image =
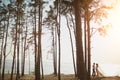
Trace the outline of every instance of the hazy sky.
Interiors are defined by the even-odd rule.
[[[108,19],[104,22],[110,22],[112,26],[112,27],[109,28],[107,33],[109,33],[105,36],[104,37],[97,34],[95,34],[97,35],[93,37],[92,44],[93,42],[92,48],[93,46],[92,51],[92,57],[93,61],[95,61],[101,63],[111,63],[120,64],[120,60],[119,62],[120,56],[120,21],[119,23],[120,19],[120,9],[119,11],[120,7],[120,1],[118,0],[117,4],[113,6],[115,7],[111,10],[109,12]]]
[[[104,63],[113,63],[120,64],[119,57],[120,59],[120,34],[119,36],[120,32],[120,21],[119,23],[120,15],[120,1],[118,0],[116,0],[118,2],[116,3],[114,2],[115,0],[109,0],[111,1],[107,2],[107,0],[103,0],[104,3],[108,5],[114,5],[114,8],[107,13],[109,13],[108,17],[109,18],[105,20],[104,23],[109,23],[107,22],[111,23],[112,27],[109,28],[107,33],[109,33],[105,36],[100,36],[99,33],[97,33],[93,36],[91,41],[92,43],[91,48],[92,46],[92,50],[91,54],[92,60],[93,62]],[[69,40],[70,42],[70,40],[68,36],[69,35],[67,27],[62,25],[61,40],[61,44],[62,48],[61,46],[62,54],[62,60],[67,59],[65,62],[69,62],[73,61],[71,59],[71,52]],[[50,38],[48,38],[49,34],[45,34],[47,35],[43,35],[43,42],[42,42],[44,49],[43,47],[43,52],[46,53],[47,53],[48,49],[46,48],[50,48],[50,43],[46,44],[43,44],[49,42],[50,42]],[[61,23],[66,25],[65,20],[65,18],[63,18],[63,21]],[[44,54],[45,56],[48,54]],[[6,1],[8,0],[4,0]]]

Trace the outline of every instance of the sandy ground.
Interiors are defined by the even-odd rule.
[[[120,77],[99,77],[97,78],[91,80],[120,80]]]
[[[120,80],[120,77],[98,77],[100,78],[91,79],[94,80]],[[61,78],[61,80],[78,80],[76,79],[75,79],[74,75],[63,75],[62,73]],[[35,76],[33,75],[26,75],[22,77],[20,77],[20,80],[35,80]],[[45,75],[43,80],[57,80],[57,77],[54,75]],[[5,80],[10,80],[10,74],[6,74],[5,76]],[[15,74],[14,76],[14,80],[15,80]]]

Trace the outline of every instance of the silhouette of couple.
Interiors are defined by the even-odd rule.
[[[97,63],[93,63],[92,68],[92,76],[93,78],[97,76],[98,78],[99,76],[98,64]]]

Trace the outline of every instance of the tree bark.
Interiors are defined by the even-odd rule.
[[[60,15],[60,0],[56,0],[57,2],[57,17],[56,21],[57,25],[57,28],[58,32],[57,30],[58,34],[58,80],[61,80],[61,48],[60,41],[61,43],[60,36],[61,36],[60,33],[61,35],[60,30],[60,18],[61,20]],[[58,18],[58,22],[57,20]]]
[[[8,33],[9,21],[10,14],[9,12],[8,18],[6,30],[5,41],[4,47],[3,50],[3,56],[4,54],[3,59],[3,65],[2,76],[2,80],[4,80],[5,67],[6,57],[6,49],[7,45]]]
[[[83,52],[82,36],[82,27],[81,14],[80,4],[82,4],[82,0],[81,3],[79,0],[75,0],[75,6],[74,4],[75,11],[75,15],[76,29],[76,59],[77,71],[77,75],[78,79],[82,80],[86,80],[85,70],[85,66]]]
[[[19,60],[20,48],[20,29],[21,25],[20,27],[21,20],[20,22],[20,18],[19,14],[20,16],[19,11],[17,11],[17,18],[18,16],[17,21],[17,27],[18,25],[17,29],[17,33],[18,31],[17,36],[17,69],[16,80],[20,79],[20,75],[19,68],[20,67],[19,64]],[[19,4],[19,6],[20,6],[20,5]],[[18,7],[18,9],[19,9],[19,8]]]
[[[40,64],[41,60],[40,62],[41,58],[42,51],[41,48],[41,41],[42,27],[42,0],[40,0],[39,3],[39,15],[38,28],[38,52],[36,58],[37,56],[36,67],[36,73],[35,77],[36,75],[36,80],[41,80],[40,73],[41,72],[40,69]]]
[[[90,19],[89,21],[89,16],[88,3],[86,7],[88,7],[86,9],[87,21],[87,26],[88,32],[88,36],[87,41],[88,39],[87,43],[88,41],[88,80],[92,80],[91,79],[90,77],[92,76],[90,76],[91,72],[91,40],[90,36],[91,38],[90,29],[90,21],[89,23]]]
[[[4,49],[3,51],[4,47],[4,40],[5,32],[4,34],[5,28],[3,28],[3,36],[2,40],[1,49],[0,62],[0,80],[2,80],[1,67],[2,69],[2,61],[3,53]]]
[[[66,15],[67,27],[69,31],[70,39],[71,46],[72,52],[72,54],[73,64],[75,76],[77,76],[76,69],[75,61],[74,54],[74,48],[73,44],[72,35],[68,21],[68,19]]]
[[[11,72],[11,76],[10,80],[13,80],[13,74],[15,62],[16,55],[16,51],[17,39],[18,35],[17,37],[17,24],[16,22],[16,27],[15,36],[14,49],[13,56],[12,67]]]
[[[52,26],[52,30],[51,34],[53,38],[52,39],[52,46],[53,50],[52,48],[53,52],[53,63],[54,71],[54,75],[57,75],[57,58],[56,54],[57,54],[55,51],[55,36],[54,32],[55,34],[54,30],[55,30]]]
[[[36,69],[37,65],[37,61],[36,63],[37,59],[37,44],[36,35],[37,31],[36,33],[37,28],[36,23],[36,12],[37,0],[35,0],[35,4],[34,17],[34,21],[35,21],[33,30],[34,36],[34,44],[35,56],[35,79],[37,79],[37,75],[36,77],[37,73],[36,71],[38,70],[36,70],[37,68]]]
[[[27,25],[27,18],[26,21],[26,29],[25,33],[24,46],[23,53],[20,54],[24,54],[22,56],[22,68],[21,75],[24,76],[24,72],[25,64],[25,58],[26,48],[27,36],[27,30],[28,32],[27,28],[28,30]],[[29,55],[30,55],[30,54],[29,53]]]

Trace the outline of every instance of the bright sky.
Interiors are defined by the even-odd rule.
[[[111,22],[112,26],[108,31],[108,33],[105,37],[101,36],[100,36],[97,32],[93,38],[92,36],[92,51],[91,55],[92,59],[93,62],[104,63],[113,63],[120,64],[119,58],[120,58],[120,34],[119,36],[120,32],[120,21],[119,23],[120,19],[119,21],[120,17],[120,1],[118,0],[115,1],[119,1],[117,3],[113,2],[116,0],[110,0],[109,3],[107,0],[103,0],[103,2],[108,3],[106,4],[111,5],[111,2],[113,6],[114,4],[114,8],[113,9],[109,11],[109,13],[107,21],[110,22]],[[61,39],[62,42],[60,43],[64,42],[64,43],[60,45],[64,46],[64,49],[62,46],[62,52],[63,54],[61,55],[67,55],[62,57],[64,58],[62,59],[67,58],[65,57],[69,55],[68,60],[68,61],[72,61],[70,57],[71,57],[70,52],[71,54],[71,50],[67,51],[69,50],[66,50],[71,48],[67,46],[70,46],[70,43],[66,43],[69,41],[69,37],[67,37],[69,33],[68,34],[68,30],[65,30],[66,27],[62,27],[65,28],[61,30],[64,30],[61,32],[63,37]],[[46,38],[45,36],[45,40],[48,40]],[[64,23],[64,22],[65,21],[61,22]],[[8,0],[4,0],[6,1]],[[47,42],[49,41],[45,41]]]
[[[95,61],[99,63],[109,63],[120,64],[119,57],[120,59],[120,21],[119,23],[120,19],[120,9],[119,11],[120,7],[120,2],[119,0],[112,10],[109,11],[109,13],[107,21],[109,21],[111,23],[112,27],[110,29],[109,27],[108,33],[107,35],[103,37],[104,36],[100,36],[97,34],[96,33],[97,37],[96,35],[94,39],[93,37],[93,43],[92,47],[93,47],[92,51],[92,55],[93,61]]]

